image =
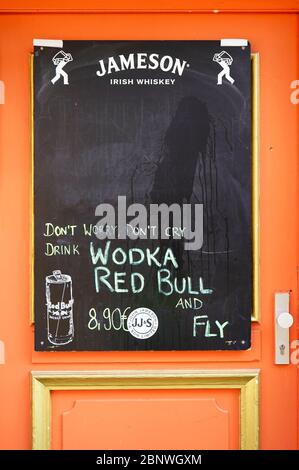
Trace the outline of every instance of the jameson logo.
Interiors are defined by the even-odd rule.
[[[96,73],[98,77],[102,77],[108,74],[114,73],[126,70],[143,69],[155,70],[159,69],[164,72],[168,72],[182,76],[184,69],[190,65],[184,60],[167,55],[160,55],[157,53],[139,53],[131,53],[127,55],[122,55],[114,56],[99,60],[99,68]]]
[[[164,203],[160,204],[150,204],[147,206],[137,203],[131,204],[127,207],[126,196],[118,196],[117,211],[113,205],[106,203],[99,204],[96,208],[95,215],[101,217],[92,230],[98,239],[124,239],[128,238],[133,239],[181,239],[185,240],[184,245],[185,250],[197,250],[201,249],[203,242],[203,204],[184,204],[180,205],[176,203],[169,205]]]

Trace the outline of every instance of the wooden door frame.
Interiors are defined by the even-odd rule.
[[[111,390],[146,389],[150,390],[201,389],[236,389],[240,391],[240,450],[257,450],[259,446],[259,369],[243,369],[239,370],[151,370],[144,371],[132,370],[81,371],[38,371],[32,372],[32,446],[33,450],[51,450],[51,392],[59,390]]]
[[[199,8],[199,0],[143,0],[141,5],[140,0],[113,0],[113,2],[93,0],[41,0],[10,0],[2,0],[0,12],[7,14],[25,14],[57,13],[61,14],[68,13],[92,14],[97,13],[185,13],[211,13],[215,14],[230,13],[295,13],[299,11],[299,0],[272,0],[270,6],[268,0],[234,0],[221,0],[221,8],[216,9],[218,3],[213,0],[201,0]]]

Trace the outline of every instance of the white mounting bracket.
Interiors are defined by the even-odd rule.
[[[289,313],[290,293],[288,292],[283,292],[281,293],[276,293],[275,296],[275,360],[275,364],[281,364],[281,365],[290,363],[289,354],[290,347],[289,346],[289,330],[293,323],[293,316]]]

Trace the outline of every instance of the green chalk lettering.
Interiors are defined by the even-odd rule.
[[[145,255],[142,249],[137,248],[133,248],[129,250],[129,263],[132,265],[137,265],[141,264],[144,260],[145,259]],[[138,258],[139,255],[139,260]]]
[[[217,319],[215,322],[219,329],[220,337],[221,338],[225,337],[224,336],[224,328],[230,323],[227,321],[221,324]]]
[[[127,257],[126,253],[125,252],[122,248],[119,247],[115,249],[112,254],[112,259],[114,263],[118,265],[122,265],[126,263]],[[120,255],[120,259],[118,261],[117,258],[118,253]]]
[[[110,271],[108,268],[104,267],[96,267],[94,270],[95,282],[95,286],[97,294],[100,290],[100,284],[101,282],[108,288],[110,292],[114,292],[114,290],[112,286],[108,281],[107,279],[110,275]],[[105,274],[100,274],[102,272]]]
[[[133,293],[137,293],[141,292],[144,288],[145,282],[144,277],[142,274],[135,272],[131,274],[131,288]],[[139,280],[140,284],[140,286],[136,285],[136,283],[138,284],[137,280]]]
[[[126,276],[126,273],[124,272],[115,272],[114,275],[114,288],[115,292],[120,293],[127,293],[128,291],[128,289],[119,287],[121,285],[125,283],[125,279],[121,279]]]
[[[101,248],[97,248],[97,250],[95,253],[95,249],[93,243],[94,242],[90,242],[90,253],[92,261],[92,262],[94,265],[98,263],[99,259],[102,264],[107,265],[111,242],[109,240],[105,245],[104,253]]]
[[[206,325],[206,321],[201,321],[201,319],[206,319],[209,317],[206,315],[203,315],[199,316],[195,316],[193,320],[193,337],[196,337],[197,335],[197,328],[200,326],[204,326]]]
[[[170,276],[170,272],[169,270],[165,268],[165,269],[158,270],[157,274],[158,288],[159,293],[162,293],[167,296],[172,294],[173,292],[173,288],[172,284],[169,280]],[[168,285],[168,290],[167,288]]]

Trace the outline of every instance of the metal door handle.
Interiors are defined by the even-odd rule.
[[[294,320],[292,315],[291,314],[287,312],[283,312],[278,315],[276,320],[279,326],[284,329],[290,328],[292,325]]]

